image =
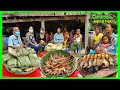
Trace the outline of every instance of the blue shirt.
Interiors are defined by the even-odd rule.
[[[59,43],[60,41],[60,43],[64,42],[64,38],[62,33],[58,34],[59,33],[55,33],[54,36],[54,41],[55,43]]]
[[[16,35],[11,35],[8,40],[8,46],[20,46],[20,44],[22,44],[21,38],[22,37],[18,36],[18,40],[15,36]]]

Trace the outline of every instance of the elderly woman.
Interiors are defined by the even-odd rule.
[[[75,43],[71,43],[72,48],[75,44],[78,48],[77,49],[78,55],[82,54],[81,53],[81,48],[82,38],[82,34],[80,33],[80,29],[77,29],[76,31],[76,35],[75,33],[73,40],[74,39],[75,42],[76,40],[76,45]]]
[[[30,48],[34,48],[35,51],[38,52],[40,47],[39,44],[37,44],[35,40],[34,33],[33,35],[34,30],[32,26],[30,26],[29,29],[29,31],[26,35],[26,42],[27,46],[32,47]]]

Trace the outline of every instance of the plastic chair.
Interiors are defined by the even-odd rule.
[[[8,47],[8,41],[9,37],[5,37],[4,40]]]

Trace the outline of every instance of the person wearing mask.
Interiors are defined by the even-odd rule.
[[[27,48],[26,47],[22,42],[20,35],[20,31],[18,27],[14,27],[13,30],[13,35],[9,36],[8,43],[8,47],[10,47],[14,49],[21,48],[25,48],[23,47]]]
[[[37,53],[39,51],[40,45],[36,43],[35,38],[33,32],[34,34],[34,30],[32,26],[30,26],[28,30],[29,31],[26,35],[26,42],[27,46],[33,48]]]
[[[42,47],[42,51],[44,51],[46,44],[46,37],[44,28],[40,28],[40,33],[38,37],[38,40],[40,44]]]
[[[64,40],[63,33],[62,35],[61,31],[59,27],[57,30],[57,33],[54,34],[54,43],[58,44],[61,43],[63,44]]]

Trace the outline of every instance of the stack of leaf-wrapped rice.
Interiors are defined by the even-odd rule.
[[[34,49],[30,48],[25,48],[15,49],[9,48],[8,53],[7,54],[3,54],[2,58],[3,62],[4,66],[5,64],[6,69],[7,69],[11,72],[18,74],[26,74],[35,70],[39,67],[39,58],[37,56],[36,51],[35,53]]]
[[[65,50],[65,46],[64,48],[63,44],[58,44],[48,43],[48,44],[45,49],[48,51],[57,50]]]

